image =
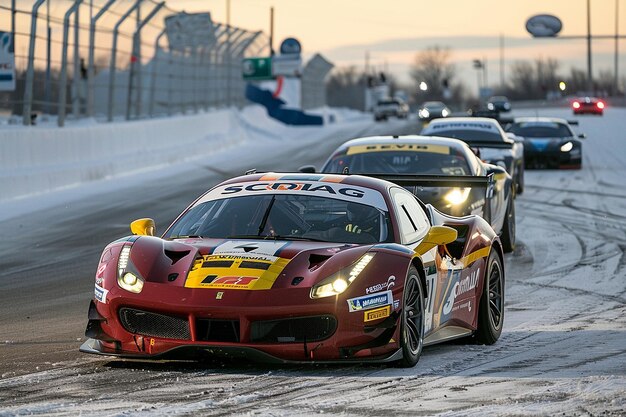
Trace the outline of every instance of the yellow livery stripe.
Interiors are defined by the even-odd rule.
[[[466,267],[468,266],[477,260],[485,257],[490,256],[489,255],[491,248],[489,247],[485,247],[469,254],[461,259],[460,262]]]

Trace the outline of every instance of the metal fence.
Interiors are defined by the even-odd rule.
[[[170,115],[223,106],[241,106],[245,103],[242,64],[243,57],[269,55],[269,38],[264,34],[213,22],[207,16],[187,15],[155,0],[40,0],[32,1],[0,0],[0,30],[10,31],[13,19],[15,30],[16,88],[14,92],[0,92],[0,111],[21,116],[24,125],[32,124],[36,115],[48,115],[62,127],[66,120],[93,117],[99,120],[133,119],[161,115]]]

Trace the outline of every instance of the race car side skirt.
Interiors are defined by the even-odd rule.
[[[111,356],[124,359],[145,360],[145,359],[156,360],[171,360],[195,358],[201,358],[207,354],[217,358],[228,359],[243,359],[261,363],[284,364],[292,364],[296,365],[305,364],[334,364],[357,363],[385,363],[394,362],[402,359],[402,350],[398,349],[390,355],[380,357],[364,358],[346,358],[335,360],[287,360],[276,357],[254,348],[248,347],[201,346],[197,345],[190,345],[177,347],[163,353],[152,355],[123,353],[105,348],[97,339],[89,339],[80,346],[80,352],[105,356]]]

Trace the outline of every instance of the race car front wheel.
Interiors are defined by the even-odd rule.
[[[513,251],[515,247],[516,238],[515,209],[515,205],[513,200],[513,196],[511,195],[508,202],[504,220],[502,228],[501,239],[503,247],[504,252],[508,253]]]
[[[475,335],[477,343],[491,345],[497,341],[502,331],[504,316],[504,269],[499,255],[492,249],[489,256],[485,273],[483,287],[483,293],[480,300],[478,315],[478,327]]]
[[[418,362],[423,346],[424,300],[424,294],[417,270],[414,266],[410,266],[404,286],[403,299],[403,304],[401,328],[401,344],[403,357],[397,364],[402,367],[412,367]]]

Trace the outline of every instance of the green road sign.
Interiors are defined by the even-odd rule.
[[[271,57],[263,57],[259,58],[245,58],[243,61],[243,80],[266,80],[273,79],[272,72],[272,61]]]

